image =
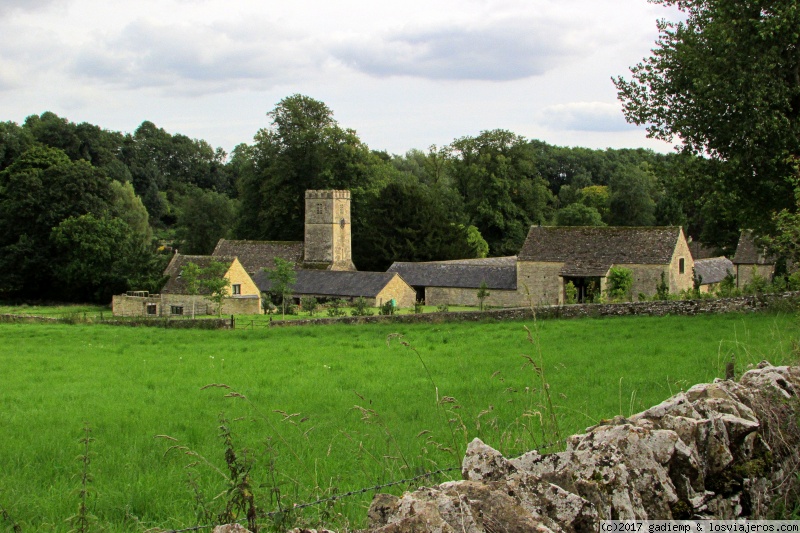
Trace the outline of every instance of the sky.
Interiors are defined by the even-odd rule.
[[[370,148],[400,155],[411,149],[423,150],[487,130],[502,129],[555,145],[595,148],[649,148],[663,153],[673,150],[672,144],[647,138],[644,128],[626,124],[610,77],[629,74],[629,68],[649,55],[657,37],[657,19],[677,19],[676,11],[641,0],[305,0],[276,2],[265,0],[0,0],[0,121],[23,122],[26,116],[51,111],[75,123],[88,122],[110,130],[132,132],[146,119],[169,131],[206,141],[229,152],[237,144],[251,142],[258,130],[271,125],[267,114],[285,97],[299,93],[325,102],[341,126],[353,129]]]

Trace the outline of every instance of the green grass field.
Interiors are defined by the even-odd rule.
[[[288,505],[458,465],[467,442],[477,436],[510,456],[556,438],[556,428],[538,421],[550,419],[541,379],[524,354],[543,368],[561,438],[617,414],[630,415],[692,385],[724,375],[724,365],[735,352],[738,372],[763,359],[778,363],[790,361],[793,340],[800,336],[797,316],[770,314],[602,319],[468,324],[335,326],[224,331],[182,330],[75,325],[0,324],[0,507],[26,531],[68,531],[66,519],[77,510],[82,428],[87,422],[92,430],[92,488],[89,510],[108,531],[137,531],[158,527],[166,529],[204,524],[187,481],[191,475],[206,502],[226,490],[224,450],[218,431],[220,413],[225,413],[237,448],[247,447],[259,503],[265,511],[276,510],[276,493]],[[291,519],[311,522],[319,518],[362,527],[372,491],[359,497],[309,509]],[[202,389],[208,384],[225,384],[245,398],[218,387]],[[203,457],[186,454],[172,445],[184,445]],[[393,332],[405,336],[386,343]],[[530,343],[524,325],[534,333]],[[220,505],[224,495],[208,506]]]

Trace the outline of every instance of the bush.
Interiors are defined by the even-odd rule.
[[[413,311],[415,314],[419,314],[423,313],[423,309],[424,303],[422,300],[418,300],[414,302],[414,306]]]
[[[577,301],[577,289],[572,281],[569,281],[565,286],[565,303],[569,305],[575,304]]]
[[[395,310],[394,301],[390,300],[380,306],[379,310],[379,314],[388,316],[394,314]]]
[[[633,276],[631,270],[623,267],[612,267],[609,272],[608,277],[608,285],[607,289],[610,300],[626,300],[630,299],[630,293],[633,283]]]
[[[656,293],[654,297],[655,300],[669,300],[669,286],[666,280],[666,272],[661,271],[661,279],[660,283],[656,287]]]
[[[437,306],[437,312],[449,312],[449,305],[445,303]]]
[[[338,317],[345,316],[345,312],[343,308],[347,306],[347,302],[341,299],[334,299],[327,303],[327,315],[330,317]]]
[[[312,297],[302,297],[300,303],[301,309],[309,314],[309,316],[313,316],[318,306],[318,302],[316,298]]]
[[[719,284],[716,293],[717,296],[721,298],[725,298],[738,296],[742,293],[736,287],[736,278],[734,274],[729,271],[723,280]]]
[[[743,288],[744,294],[763,294],[767,292],[769,288],[769,284],[768,280],[764,277],[758,274],[754,266],[753,268],[752,277],[749,283],[745,284]]]
[[[351,310],[351,316],[369,316],[373,314],[369,307],[367,300],[363,297],[356,298],[353,303],[353,307]]]

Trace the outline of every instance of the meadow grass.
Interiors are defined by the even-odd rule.
[[[225,492],[225,462],[218,429],[220,413],[225,413],[236,446],[247,448],[260,505],[269,512],[277,508],[277,494],[285,505],[400,479],[459,464],[466,444],[477,435],[510,457],[554,439],[553,427],[543,432],[539,421],[548,417],[539,375],[524,354],[544,369],[561,437],[616,415],[635,413],[697,383],[724,376],[725,364],[735,352],[738,373],[765,358],[776,364],[788,362],[800,328],[795,315],[735,314],[717,316],[624,318],[477,323],[348,325],[239,331],[173,330],[78,325],[0,324],[0,506],[26,531],[66,531],[79,503],[74,491],[80,484],[83,424],[91,426],[93,491],[87,508],[108,531],[131,531],[202,524],[186,479],[191,475],[205,502]],[[346,525],[363,526],[372,492],[334,504],[315,507],[293,519],[310,523],[320,518]],[[525,325],[534,333],[529,343]],[[221,383],[231,388],[203,387]]]

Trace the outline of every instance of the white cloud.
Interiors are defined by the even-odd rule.
[[[324,59],[308,43],[267,24],[236,27],[220,25],[165,25],[145,20],[139,20],[126,27],[119,35],[99,37],[82,48],[72,66],[72,70],[79,75],[113,85],[128,88],[162,87],[188,94],[204,94],[222,91],[263,88],[303,76],[304,72],[318,68]]]
[[[411,76],[431,79],[508,81],[539,75],[575,57],[581,52],[581,48],[569,40],[570,29],[558,21],[530,18],[523,20],[494,20],[481,25],[444,26],[424,29],[407,29],[377,37],[354,38],[333,48],[333,52],[343,63],[359,71],[375,76]]]
[[[564,130],[594,132],[620,132],[638,128],[626,122],[621,109],[619,103],[591,102],[572,102],[574,103],[550,105],[541,111],[538,118],[543,123],[556,130]]]

